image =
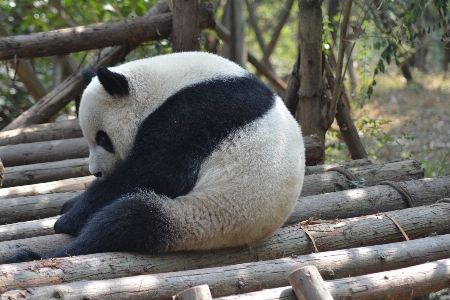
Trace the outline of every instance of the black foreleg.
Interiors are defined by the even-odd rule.
[[[165,201],[171,201],[169,199],[159,196],[151,192],[140,192],[135,194],[127,195],[106,206],[90,218],[80,233],[70,244],[54,253],[49,257],[63,257],[67,255],[79,255],[104,252],[117,251],[123,251],[145,253],[154,253],[167,251],[173,238],[173,230],[172,225],[163,207]]]

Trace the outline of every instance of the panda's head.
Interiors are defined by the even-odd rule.
[[[122,121],[115,119],[119,117],[110,114],[114,112],[109,108],[127,104],[130,93],[130,87],[127,78],[122,74],[111,71],[106,68],[99,68],[96,73],[91,70],[83,70],[82,75],[88,86],[83,95],[83,100],[80,105],[79,116],[83,133],[88,142],[90,150],[89,165],[89,169],[92,174],[98,177],[107,177],[123,159],[124,155],[129,152],[126,148],[125,144],[121,143],[127,132],[120,132],[120,128],[116,125]]]

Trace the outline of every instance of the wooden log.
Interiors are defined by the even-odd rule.
[[[49,93],[28,110],[23,113],[2,130],[5,131],[35,124],[47,122],[70,101],[80,95],[85,86],[85,84],[80,71],[68,78]],[[105,49],[84,67],[92,69],[114,65],[123,60],[126,55],[140,44],[131,43],[121,46],[109,47]],[[213,17],[209,8],[203,8],[199,10],[200,14],[199,19],[201,28],[208,28],[213,26]],[[151,17],[166,12],[170,9],[165,1],[160,0],[146,13],[146,17],[153,18]],[[161,34],[158,38],[164,38]],[[160,33],[156,27],[156,31]]]
[[[18,223],[4,225],[0,225],[0,242],[18,239],[23,239],[32,237],[37,236],[41,236],[54,234],[54,224],[59,217],[59,216],[37,220]]]
[[[364,166],[371,165],[372,163],[370,160],[366,159],[359,159],[357,160],[351,160],[343,162],[331,164],[326,164],[306,167],[305,174],[307,174],[305,175],[322,173],[330,170],[331,169],[340,167],[346,169]]]
[[[60,55],[87,50],[96,49],[127,44],[138,44],[145,42],[169,38],[172,32],[172,13],[158,14],[160,15],[137,17],[122,20],[75,27],[31,34],[6,37],[0,38],[0,60],[8,60]],[[213,27],[213,21],[211,19],[208,27]]]
[[[415,160],[400,160],[374,165],[370,165],[346,169],[350,173],[358,180],[364,179],[363,186],[372,186],[377,184],[378,182],[386,180],[397,181],[401,181],[409,179],[419,179],[423,178],[424,170],[420,167],[420,163]],[[352,188],[349,178],[336,170],[329,170],[328,172],[306,176],[304,182],[301,196],[317,195],[317,194],[333,192],[339,190]]]
[[[201,285],[187,289],[178,294],[174,296],[173,297],[174,300],[212,300],[212,298],[210,290],[208,285],[204,284],[205,285]]]
[[[85,139],[83,138],[76,138],[72,139],[39,142],[24,144],[20,144],[8,146],[0,146],[0,156],[2,159],[5,167],[9,167],[16,166],[55,161],[59,161],[67,159],[80,158],[84,158],[89,156],[89,148]]]
[[[41,124],[2,132],[0,132],[0,146],[12,145],[24,143],[29,143],[53,140],[64,139],[78,138],[83,136],[78,120],[79,119],[70,120],[61,122]]]
[[[329,220],[355,217],[393,210],[407,208],[407,203],[401,194],[390,186],[386,185],[380,185],[363,189],[356,189],[347,191],[335,192],[332,196],[328,194],[308,196],[300,198],[284,225],[288,226],[313,217],[321,220],[312,222],[323,222],[322,220]],[[0,200],[0,224],[10,223],[40,218],[51,217],[57,214],[64,202],[74,197],[78,193],[68,192],[38,196],[33,196],[22,199],[18,198]],[[450,176],[431,178],[398,183],[413,196],[417,207],[432,204],[448,194],[448,186],[450,186]],[[49,234],[48,229],[32,222],[27,222],[23,224],[16,224],[20,230],[12,226],[0,228],[0,232],[9,239],[16,239]],[[0,233],[0,241],[4,240]]]
[[[330,220],[340,218],[348,218],[384,212],[398,209],[409,208],[408,204],[400,192],[388,185],[378,185],[361,189],[354,189],[332,193],[334,195],[325,194],[306,197],[301,197],[296,204],[291,214],[285,222],[284,226],[290,225],[314,217],[315,219]],[[407,190],[414,200],[416,206],[428,205],[434,203],[438,200],[449,195],[450,176],[423,179],[421,180],[409,180],[397,183],[404,189]]]
[[[450,287],[449,273],[450,265],[450,259],[444,259],[436,261],[430,262],[411,267],[361,276],[344,278],[325,282],[325,285],[330,292],[334,299],[411,299],[418,296],[424,295]],[[215,300],[248,300],[252,299],[265,300],[297,300],[293,290],[290,286],[239,295],[235,295],[218,298]]]
[[[334,300],[330,293],[328,289],[326,288],[325,283],[320,274],[318,270],[315,266],[306,266],[292,272],[288,277],[288,279],[296,295],[299,300],[308,300],[312,299],[323,300]]]
[[[318,197],[320,201],[304,197],[319,194],[323,192],[332,192],[335,188],[333,183],[348,184],[346,176],[333,171],[320,174],[306,175],[301,197],[292,214],[293,216],[288,219],[288,224],[304,220],[312,216],[323,218],[327,216],[340,217],[346,216],[350,217],[367,214],[369,212],[385,211],[389,208],[396,209],[405,207],[404,202],[397,192],[392,192],[392,188],[386,187],[380,187],[389,197],[390,206],[374,205],[374,203],[386,203],[381,200],[375,201],[373,197],[379,196],[378,189],[372,194],[367,194],[363,191],[359,192],[361,196],[365,197],[366,201],[362,201],[357,192],[340,193],[333,201],[327,196]],[[43,197],[13,199],[22,196],[31,196],[53,192],[75,191],[84,190],[94,177],[90,176],[80,178],[57,181],[50,183],[0,189],[0,199],[4,198],[2,202],[4,215],[0,209],[0,219],[8,223],[12,221],[26,221],[36,218],[32,216],[47,217],[56,215],[55,211],[59,210],[58,206],[71,198],[72,194],[62,195],[60,200],[51,204]],[[416,161],[403,161],[402,167],[397,166],[398,162],[394,162],[395,167],[375,165],[371,169],[367,166],[351,169],[356,174],[368,174],[372,177],[366,182],[373,184],[383,180],[402,180],[398,173],[391,170],[399,170],[403,173],[403,179],[409,179],[412,168],[417,167]],[[442,186],[448,184],[448,178],[432,180],[428,187],[429,191],[424,193],[417,191],[418,195],[423,195],[424,199],[419,198],[417,202],[422,205],[435,201],[441,196],[440,191],[446,192]],[[359,199],[360,203],[353,204],[352,196]],[[50,205],[49,212],[45,211],[45,205]],[[330,201],[334,202],[337,206],[327,205]],[[35,213],[33,204],[40,208]]]
[[[12,289],[24,289],[32,286],[61,284],[86,279],[92,280],[114,278],[144,274],[175,271],[240,263],[247,263],[239,266],[231,266],[189,273],[175,273],[167,276],[167,280],[159,274],[148,278],[150,285],[144,289],[163,291],[169,287],[160,297],[171,297],[173,290],[181,290],[200,284],[209,283],[213,294],[224,287],[226,292],[220,296],[241,292],[247,292],[286,285],[288,274],[298,268],[308,265],[315,265],[325,279],[339,278],[398,268],[437,259],[447,258],[450,254],[450,235],[429,237],[421,240],[382,246],[369,246],[378,243],[386,243],[404,240],[403,236],[389,218],[368,217],[351,219],[335,224],[335,228],[329,228],[327,237],[321,238],[313,225],[305,227],[313,235],[320,250],[328,250],[364,245],[364,249],[354,249],[298,256],[313,252],[309,239],[305,234],[300,225],[280,229],[269,239],[255,246],[199,252],[186,252],[150,255],[123,253],[106,253],[49,260],[59,266],[49,270],[48,260],[11,265],[0,265],[0,274],[0,292]],[[448,221],[450,214],[450,204],[443,203],[434,206],[409,209],[389,213],[404,229],[411,239],[435,233],[450,232]],[[66,235],[47,236],[0,243],[0,261],[4,261],[9,255],[22,248],[39,249],[46,245],[45,254],[55,250],[68,240]],[[280,258],[268,263],[260,260]],[[247,270],[244,276],[241,270]]]
[[[70,139],[52,141],[38,142],[5,146],[0,146],[0,158],[4,161],[5,167],[9,167],[22,165],[57,161],[74,158],[81,158],[89,156],[89,150],[87,142],[84,138],[76,138]],[[309,165],[316,165],[318,160],[323,157],[324,149],[321,145],[317,137],[312,136],[304,137],[306,164]]]
[[[58,215],[63,204],[68,200],[76,196],[79,192],[69,192],[65,193],[59,193],[27,197],[4,199],[0,201],[0,225],[32,220],[41,219]],[[38,228],[34,232],[39,233]]]
[[[36,184],[25,186],[5,188],[0,189],[0,199],[13,198],[31,196],[42,195],[52,193],[57,193],[75,191],[85,190],[89,185],[95,178],[94,176],[86,176],[84,177],[67,179],[63,180],[46,183]]]
[[[70,159],[61,161],[26,165],[6,168],[5,171],[6,177],[3,183],[3,187],[9,187],[34,184],[59,180],[90,175],[89,168],[89,162],[88,158],[81,158],[77,159]],[[349,168],[367,165],[371,164],[370,160],[364,159],[360,160],[350,161],[337,164],[311,166],[307,167],[306,174],[313,174],[322,173],[332,168],[338,167]]]
[[[2,273],[1,280],[8,279],[12,285],[2,285],[2,291],[10,290],[1,295],[1,299],[51,299],[61,298],[68,299],[85,299],[89,297],[97,299],[123,299],[133,294],[133,299],[168,299],[172,294],[173,290],[183,290],[201,282],[206,283],[210,286],[213,298],[238,293],[250,292],[264,288],[272,288],[287,285],[287,275],[297,268],[307,265],[315,265],[323,274],[327,275],[331,269],[342,276],[352,276],[370,273],[374,270],[389,270],[399,265],[399,260],[403,261],[400,265],[406,266],[414,263],[427,261],[429,249],[433,247],[434,242],[441,237],[436,236],[424,239],[431,244],[415,244],[419,241],[412,241],[396,244],[350,249],[339,253],[335,251],[306,256],[285,258],[271,261],[266,261],[197,270],[173,272],[102,280],[80,281],[48,286],[30,287],[31,281],[29,281],[26,289],[13,290],[24,278],[15,273],[19,267],[28,266],[28,273],[34,273],[36,278],[40,278],[35,274],[45,275],[55,281],[64,281],[72,276],[73,267],[77,266],[77,261],[65,269],[62,263],[63,259],[46,260],[37,262],[0,266]],[[109,269],[113,273],[117,266],[108,261]],[[450,250],[448,242],[445,247],[438,247],[448,254]],[[91,261],[90,268],[95,268],[99,260]],[[154,266],[149,263],[145,266],[150,269]],[[360,267],[363,261],[365,267]],[[392,261],[393,256],[398,259]],[[442,252],[437,254],[442,257]]]
[[[3,187],[9,187],[35,184],[44,182],[48,182],[90,175],[89,168],[89,158],[77,158],[75,159],[71,159],[59,161],[10,167],[6,168],[5,171],[6,176]]]

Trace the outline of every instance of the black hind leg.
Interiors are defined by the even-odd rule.
[[[49,257],[63,257],[67,255],[79,255],[104,252],[117,251],[123,251],[145,253],[154,253],[167,251],[171,243],[173,237],[171,223],[166,213],[163,208],[164,202],[170,200],[150,192],[140,192],[135,194],[125,196],[104,207],[90,218],[79,234],[70,244],[54,253]]]

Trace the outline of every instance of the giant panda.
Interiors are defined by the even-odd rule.
[[[301,131],[280,98],[257,78],[236,64],[217,55],[200,52],[185,52],[158,56],[126,63],[120,66],[82,72],[87,84],[79,108],[79,119],[83,134],[89,145],[89,171],[98,177],[87,190],[64,204],[61,216],[54,225],[55,233],[65,233],[77,236],[69,244],[47,257],[60,257],[114,251],[149,253],[188,250],[205,250],[255,244],[271,236],[287,218],[300,194],[304,177],[305,153]],[[27,261],[42,258],[39,254],[29,250],[23,250],[10,257],[9,262]]]

